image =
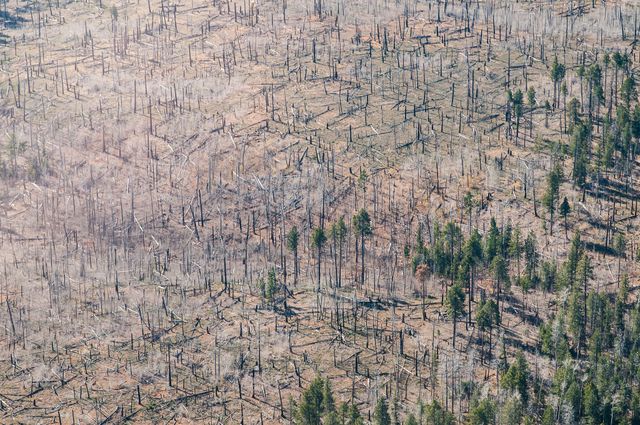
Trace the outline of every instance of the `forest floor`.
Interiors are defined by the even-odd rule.
[[[567,226],[557,218],[552,236],[542,202],[554,144],[570,146],[561,108],[547,112],[543,103],[554,95],[548,71],[555,56],[573,70],[592,46],[627,49],[637,58],[631,32],[621,47],[617,16],[633,22],[631,1],[570,8],[575,2],[451,2],[445,12],[443,2],[315,1],[130,1],[103,2],[5,3],[0,40],[0,112],[2,180],[0,184],[0,323],[0,423],[288,423],[291,403],[318,373],[331,378],[338,400],[360,404],[366,417],[379,394],[397,398],[409,411],[418,400],[438,399],[460,419],[469,407],[452,391],[465,381],[481,381],[489,394],[496,391],[498,352],[524,351],[536,374],[549,380],[554,367],[539,353],[538,325],[557,309],[555,299],[537,288],[525,292],[514,286],[502,311],[502,324],[492,331],[492,344],[481,344],[473,313],[460,319],[453,348],[453,323],[440,299],[448,279],[430,275],[423,289],[404,250],[414,246],[419,227],[427,241],[436,225],[456,221],[467,236],[475,226],[484,235],[491,217],[536,235],[543,259],[564,260],[572,232],[579,232],[594,255],[594,285],[615,292],[619,257],[610,255],[612,226],[624,229],[631,254],[637,251],[638,221],[635,212],[637,168],[626,182],[612,170],[606,196],[583,195],[567,178],[560,189],[574,207]],[[369,210],[374,233],[367,241],[366,280],[359,284],[353,232],[345,242],[342,288],[336,288],[335,248],[326,244],[318,283],[312,229],[352,216],[360,207]],[[525,111],[517,133],[507,137],[505,92],[534,86],[539,102]],[[272,267],[291,295],[270,305],[258,287]],[[300,229],[300,283],[293,285],[293,258],[284,237],[294,224]],[[583,95],[578,77],[566,80],[569,98]],[[634,263],[623,262],[635,291],[640,273]],[[489,273],[479,273],[477,285],[492,293],[493,280]],[[475,201],[468,211],[463,204],[467,192]],[[566,177],[571,175],[571,162],[563,163]]]

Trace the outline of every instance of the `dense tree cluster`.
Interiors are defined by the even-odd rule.
[[[384,397],[378,397],[372,412],[368,413],[369,421],[361,413],[357,405],[350,403],[336,404],[329,379],[317,376],[303,392],[298,401],[292,400],[292,417],[295,425],[362,425],[369,423],[376,425],[424,425],[452,425],[456,424],[454,415],[444,409],[439,402],[435,400],[428,404],[419,401],[414,412],[409,413],[402,423],[398,417],[398,407],[396,403],[391,403]]]
[[[627,179],[632,171],[633,161],[637,153],[637,145],[640,138],[640,107],[637,102],[638,96],[636,81],[631,69],[631,57],[628,53],[616,52],[604,54],[602,61],[596,60],[589,64],[583,58],[583,64],[575,70],[580,82],[580,100],[574,97],[564,104],[564,123],[562,127],[564,132],[570,134],[571,138],[567,151],[572,160],[571,178],[576,185],[585,191],[590,188],[592,184],[600,182],[604,175],[612,171],[618,176]],[[561,102],[556,94],[558,85],[565,77],[568,70],[555,58],[550,70],[550,77],[554,85],[554,106],[558,107]],[[509,92],[506,97],[512,98]]]
[[[640,423],[640,382],[638,378],[640,359],[640,303],[629,304],[629,278],[621,272],[621,264],[626,255],[627,244],[622,233],[617,234],[614,245],[618,261],[618,293],[613,296],[592,286],[593,274],[592,260],[578,231],[573,235],[565,261],[548,260],[541,257],[535,233],[529,231],[523,239],[521,230],[507,222],[499,227],[493,218],[489,228],[482,236],[477,229],[472,229],[467,235],[457,223],[449,222],[442,226],[435,224],[430,245],[423,240],[422,232],[418,233],[412,259],[414,270],[426,267],[434,272],[445,287],[443,302],[454,325],[453,347],[456,347],[456,323],[465,316],[469,323],[474,316],[479,335],[482,361],[492,358],[492,331],[500,322],[505,298],[510,295],[513,282],[521,288],[523,305],[528,291],[537,288],[557,298],[556,307],[549,321],[540,325],[539,350],[552,361],[555,372],[550,382],[532,373],[525,356],[519,353],[510,363],[505,352],[500,354],[497,364],[502,373],[500,381],[500,398],[492,399],[478,393],[471,396],[468,422],[474,424],[519,423],[590,423],[599,424]],[[562,171],[555,167],[548,179],[549,188],[544,200],[551,216],[558,208],[564,218],[571,212],[566,198],[559,204],[558,189]],[[475,283],[480,276],[493,282],[492,289],[480,288]],[[475,306],[464,302],[473,298],[479,299]],[[406,423],[420,423],[411,415]],[[485,350],[487,336],[489,351]]]

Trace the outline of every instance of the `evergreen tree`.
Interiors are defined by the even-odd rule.
[[[554,93],[553,100],[553,108],[557,108],[559,103],[558,93],[558,87],[560,82],[564,79],[565,75],[566,69],[564,65],[559,63],[558,62],[557,56],[554,58],[550,72],[551,78],[553,82]]]
[[[630,332],[631,347],[634,352],[640,351],[640,302],[636,302],[634,307],[630,314],[629,326]]]
[[[338,415],[336,412],[331,412],[327,414],[324,417],[322,424],[325,425],[342,425],[342,424]]]
[[[557,272],[557,264],[554,259],[554,261],[543,261],[541,269],[541,285],[543,289],[547,292],[553,292],[556,286]]]
[[[580,417],[580,411],[582,403],[582,395],[579,384],[575,380],[570,383],[566,390],[564,394],[563,401],[567,412],[569,413],[570,417],[574,423],[578,421]]]
[[[533,86],[530,86],[527,92],[527,100],[529,105],[530,115],[530,136],[528,137],[532,137],[533,127],[533,112],[535,108],[536,104],[536,92]]]
[[[470,410],[469,415],[469,425],[496,425],[496,403],[488,398],[484,398],[481,400],[475,402]]]
[[[576,284],[580,286],[577,287],[581,287],[586,298],[588,281],[593,278],[593,272],[589,256],[583,252],[578,264],[576,271]]]
[[[361,269],[360,282],[362,284],[364,284],[365,272],[365,239],[372,234],[371,221],[368,212],[364,209],[360,209],[357,214],[353,215],[353,224],[355,232],[359,236],[360,240]]]
[[[581,64],[576,71],[576,73],[580,80],[580,103],[584,105],[583,88],[583,80],[587,72],[585,67],[584,64]]]
[[[535,281],[535,277],[540,255],[537,248],[537,243],[535,235],[531,230],[528,234],[524,244],[525,268],[529,282],[533,284]]]
[[[614,148],[619,152],[622,159],[627,159],[630,154],[632,146],[632,139],[633,133],[632,128],[633,120],[630,114],[628,106],[619,105],[616,109],[615,130],[613,133],[612,131]]]
[[[614,83],[617,88],[618,84],[618,74],[620,69],[626,69],[627,59],[628,59],[625,54],[621,54],[619,51],[615,51],[612,56],[613,61],[615,70],[615,83]],[[615,95],[616,107],[617,105],[617,89]]]
[[[356,405],[352,404],[342,403],[339,409],[338,416],[340,420],[340,425],[364,425],[364,422]]]
[[[474,229],[466,243],[464,249],[463,263],[469,266],[469,278],[468,282],[469,304],[469,311],[471,311],[471,303],[474,297],[475,279],[477,266],[482,264],[483,254],[482,239],[477,229]]]
[[[337,222],[332,225],[331,230],[331,236],[333,241],[334,247],[334,251],[336,258],[334,259],[334,263],[336,278],[336,286],[341,287],[343,251],[344,242],[347,234],[347,227],[343,218],[341,216]]]
[[[626,273],[622,277],[619,289],[618,295],[618,299],[624,304],[628,303],[629,289],[629,277]]]
[[[622,258],[626,256],[626,241],[622,233],[618,233],[614,241],[614,248],[618,258],[617,283],[618,287],[620,283],[621,269],[621,264]]]
[[[444,410],[440,404],[437,400],[433,400],[432,402],[426,406],[425,413],[426,424],[433,425],[455,425],[455,419],[453,415],[449,412]]]
[[[386,401],[384,397],[379,397],[375,407],[373,416],[375,425],[391,425],[391,418],[388,411],[388,406]]]
[[[572,175],[575,184],[584,189],[586,185],[586,181],[588,173],[588,143],[590,136],[590,130],[586,125],[579,123],[574,128],[572,133],[573,155],[573,168]]]
[[[604,99],[604,91],[602,87],[602,71],[598,63],[594,63],[589,67],[588,71],[589,93],[589,99],[588,97],[589,105],[589,122],[593,122],[593,114],[594,104],[599,106]]]
[[[513,232],[510,242],[509,249],[509,257],[516,260],[517,266],[517,277],[521,276],[520,275],[520,262],[522,255],[522,247],[521,234],[520,230],[517,226]]]
[[[565,273],[566,285],[573,286],[578,263],[582,255],[583,249],[581,240],[580,233],[576,231],[572,239],[570,247],[565,264]]]
[[[509,260],[509,247],[511,243],[511,240],[513,236],[513,229],[512,225],[509,220],[503,227],[501,234],[500,243],[500,247],[499,252],[505,259]]]
[[[542,324],[540,327],[540,339],[542,352],[547,354],[553,358],[555,364],[562,362],[567,356],[569,352],[569,346],[565,331],[564,315],[560,314],[550,323]]]
[[[361,415],[356,405],[355,404],[351,404],[349,410],[349,416],[348,425],[364,425],[364,420]]]
[[[567,106],[567,121],[565,124],[566,130],[569,134],[573,133],[574,129],[576,128],[577,124],[581,123],[580,116],[580,110],[581,106],[579,101],[573,97],[569,102]]]
[[[507,398],[505,402],[500,406],[499,416],[501,424],[518,424],[522,423],[523,416],[524,412],[523,406],[524,402],[517,397],[512,396]]]
[[[324,382],[322,394],[323,395],[322,400],[322,410],[324,414],[332,413],[336,413],[336,408],[331,386],[329,379],[325,379]]]
[[[275,269],[271,268],[268,273],[267,282],[265,290],[265,297],[268,302],[272,305],[274,304],[278,289],[278,285],[276,275]]]
[[[528,388],[530,376],[527,362],[523,355],[520,351],[516,356],[515,360],[509,367],[501,379],[501,384],[503,388],[518,393],[523,404],[526,407],[528,403]]]
[[[321,263],[323,248],[325,243],[327,239],[325,231],[322,227],[318,227],[313,230],[312,235],[312,246],[316,249],[317,257],[317,274],[316,291],[319,292],[320,290],[321,274]]]
[[[633,115],[631,121],[631,129],[632,135],[636,140],[640,139],[640,105],[636,105],[634,108]]]
[[[562,215],[564,222],[565,234],[565,238],[568,239],[568,234],[567,217],[571,210],[567,197],[565,196],[560,206],[560,214]]]
[[[501,255],[497,255],[499,256],[494,257],[493,261],[491,265],[491,269],[493,276],[495,284],[495,290],[497,302],[497,306],[499,310],[503,288],[504,289],[508,289],[510,280],[509,277],[507,263]]]
[[[581,302],[583,307],[582,327],[580,336],[583,340],[586,335],[585,328],[587,320],[587,293],[588,283],[593,277],[593,271],[589,257],[584,251],[578,264],[576,272],[576,284],[580,286],[575,286],[576,292],[580,289],[577,288],[582,288]]]
[[[550,215],[550,234],[553,235],[554,213],[555,213],[557,200],[559,196],[559,190],[562,177],[562,168],[557,164],[555,164],[552,170],[547,177],[547,189],[543,199],[543,202],[547,209]]]
[[[635,80],[633,76],[628,76],[623,82],[620,88],[620,94],[621,98],[625,104],[626,108],[628,109],[631,101],[637,99],[638,95],[637,93]]]
[[[464,293],[458,282],[448,289],[447,294],[447,308],[450,315],[453,320],[453,346],[455,350],[455,345],[457,324],[458,318],[464,314],[464,305],[465,297]]]
[[[412,413],[410,413],[407,417],[404,423],[404,425],[419,425],[419,424],[414,414]]]
[[[551,112],[552,107],[548,100],[545,100],[544,108],[545,114],[545,128],[549,129],[549,115]]]
[[[597,385],[595,385],[591,382],[586,382],[583,391],[584,395],[583,399],[584,409],[583,407],[584,415],[587,419],[587,423],[592,424],[600,424],[602,420],[601,410],[602,404],[598,390]]]
[[[487,264],[491,264],[493,259],[499,251],[500,237],[500,232],[497,226],[495,218],[491,217],[489,230],[486,235],[485,240],[485,247],[484,251],[485,255],[485,260]]]
[[[548,405],[544,410],[541,421],[541,425],[556,425],[557,423],[554,410],[552,406]]]
[[[574,342],[578,355],[580,354],[582,342],[585,334],[584,329],[585,322],[584,321],[584,315],[585,305],[583,301],[583,297],[580,291],[576,289],[573,289],[569,298],[568,309],[568,327]]]
[[[468,216],[468,224],[469,232],[471,232],[472,226],[472,214],[473,208],[476,204],[474,200],[473,196],[471,192],[467,192],[464,197],[463,200],[463,207]]]
[[[446,263],[451,281],[453,283],[458,266],[463,238],[461,228],[451,221],[446,224],[444,231],[444,236],[446,239],[446,245],[448,257]]]
[[[522,91],[518,88],[513,94],[512,98],[513,108],[514,114],[516,118],[516,146],[518,143],[520,122],[523,115],[523,95]]]
[[[481,345],[482,349],[481,358],[481,362],[484,358],[484,343],[485,341],[484,334],[487,329],[489,330],[489,358],[491,358],[492,332],[493,327],[499,324],[500,319],[498,306],[492,299],[485,302],[481,302],[476,310],[476,323],[481,334]]]
[[[297,227],[293,226],[287,235],[287,248],[293,253],[294,259],[294,285],[298,284],[299,268],[298,253],[299,235]]]
[[[565,127],[564,131],[567,132],[567,127],[566,129],[567,121],[567,100],[568,91],[566,83],[566,81],[563,81],[560,87],[560,93],[562,94],[564,101],[564,121]]]
[[[345,404],[341,405],[339,412],[336,408],[334,398],[329,380],[317,376],[302,394],[299,403],[293,410],[293,417],[296,425],[363,425],[356,407],[352,405],[351,408]]]
[[[597,157],[597,167],[598,175],[597,180],[600,181],[600,172],[604,170],[606,173],[613,165],[613,157],[615,150],[615,141],[616,133],[612,127],[611,121],[608,117],[604,117],[603,122],[603,128],[601,140],[598,146]]]
[[[321,377],[317,376],[311,383],[309,387],[302,394],[301,399],[295,413],[296,425],[321,425],[321,420],[323,413],[323,395],[324,381]]]

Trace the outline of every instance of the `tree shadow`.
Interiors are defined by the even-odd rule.
[[[598,183],[597,188],[594,184],[590,184],[585,191],[591,196],[595,198],[605,200],[611,202],[625,200],[630,201],[636,199],[640,195],[640,191],[636,190],[631,185],[611,179],[602,175],[597,183]]]
[[[5,10],[0,10],[0,23],[3,23],[6,28],[13,29],[17,28],[28,20],[22,17],[17,14],[12,14]],[[4,34],[0,33],[0,44],[8,44],[9,37]],[[18,8],[17,12],[23,11],[28,13],[29,9],[22,8]]]
[[[610,246],[606,246],[600,243],[585,241],[584,243],[585,249],[592,252],[601,254],[605,255],[616,256],[617,252]]]

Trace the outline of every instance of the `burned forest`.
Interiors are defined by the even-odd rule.
[[[0,424],[194,424],[399,425],[640,424],[640,192],[639,3],[633,0],[203,0],[0,0]]]

